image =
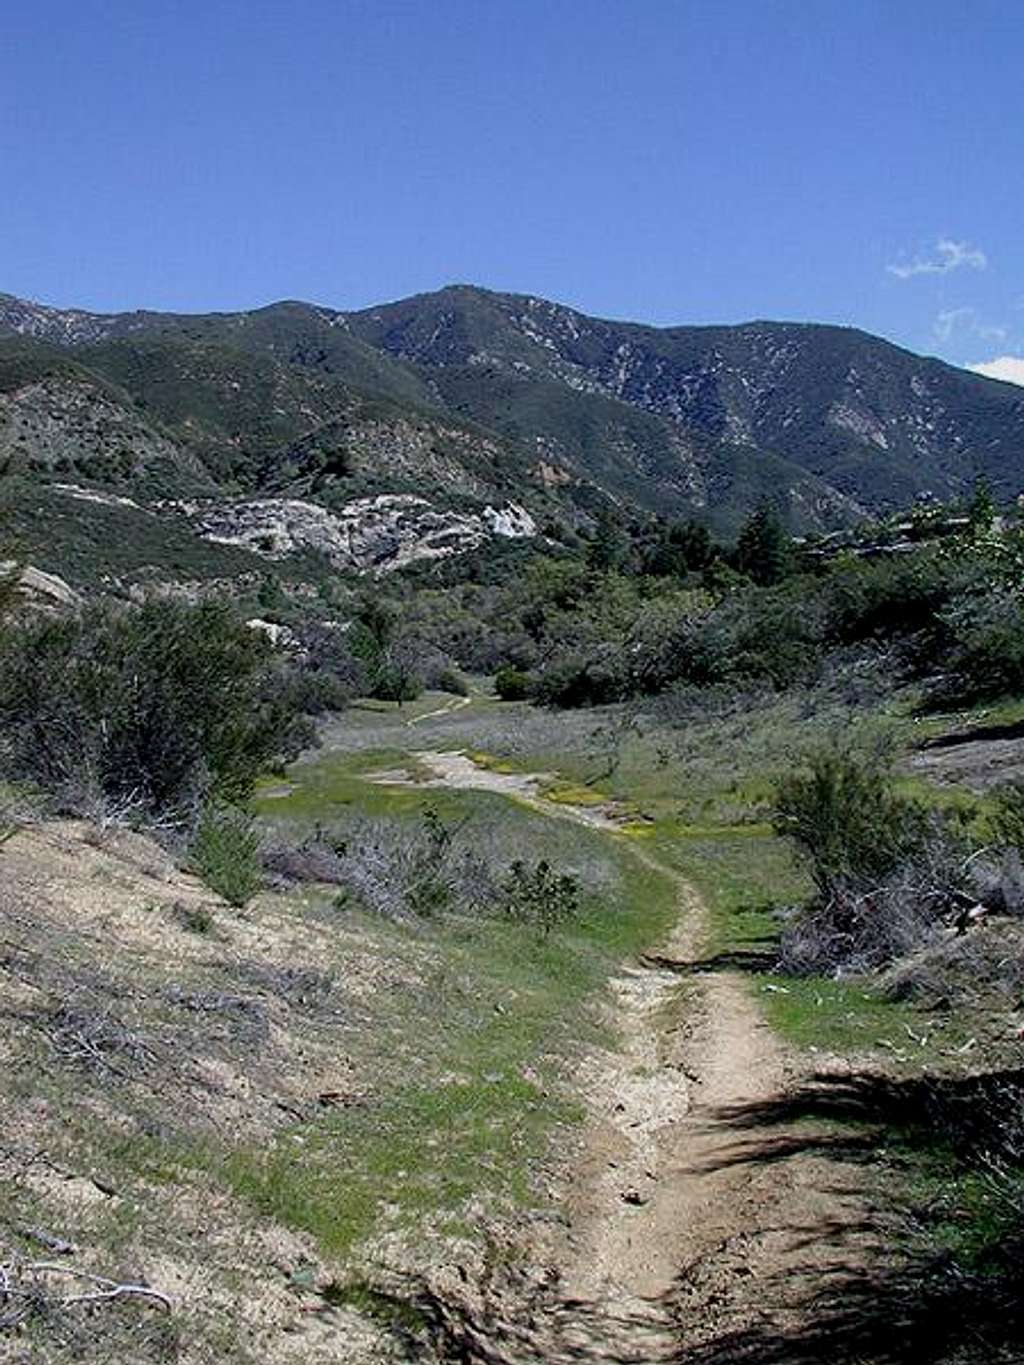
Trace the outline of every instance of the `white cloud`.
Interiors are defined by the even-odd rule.
[[[1009,335],[1007,327],[977,322],[973,328],[973,333],[982,339],[996,341],[1005,341]]]
[[[947,341],[960,324],[965,322],[974,315],[974,309],[968,306],[940,311],[937,316],[933,328],[934,334],[939,341]]]
[[[983,376],[1019,385],[1024,386],[1024,357],[1005,355],[989,361],[967,366],[970,370]]]
[[[978,310],[970,305],[956,308],[943,310],[937,314],[933,327],[933,334],[938,341],[945,342],[957,331],[966,331],[972,336],[989,341],[1005,342],[1009,335],[1008,329],[1003,326],[985,322],[979,317]]]
[[[988,260],[984,251],[965,242],[959,242],[943,237],[936,243],[935,256],[930,259],[917,259],[912,262],[892,263],[886,266],[887,271],[901,280],[924,274],[945,274],[962,267],[980,270],[987,268]]]

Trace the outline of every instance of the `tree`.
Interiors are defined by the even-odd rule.
[[[792,543],[777,514],[767,501],[762,501],[746,521],[740,533],[736,548],[736,567],[756,583],[763,586],[772,585],[782,580],[790,571]]]
[[[967,508],[971,531],[975,535],[982,535],[991,530],[996,513],[996,506],[987,481],[983,477],[976,480]]]
[[[370,696],[400,704],[418,696],[421,684],[417,676],[407,637],[402,636],[402,619],[398,608],[378,595],[367,595],[360,602],[356,612],[352,646],[354,654],[367,666]]]
[[[293,757],[314,738],[309,724],[299,717],[277,683],[273,651],[262,635],[247,628],[226,604],[150,602],[135,610],[103,603],[74,616],[32,619],[6,630],[0,640],[0,761],[5,777],[31,782],[55,798],[58,808],[72,813],[125,812],[139,819],[188,830],[208,797],[236,803],[247,798],[261,772]]]
[[[587,548],[587,564],[590,569],[600,572],[612,571],[621,567],[628,553],[628,541],[621,527],[608,511],[601,511],[593,537]]]
[[[715,556],[715,547],[707,528],[699,523],[691,520],[683,523],[676,523],[663,527],[657,539],[644,556],[644,571],[655,576],[672,576],[683,577],[689,572],[702,570],[709,566]]]

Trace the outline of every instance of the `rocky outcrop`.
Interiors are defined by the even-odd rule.
[[[0,393],[0,458],[50,474],[59,471],[72,471],[86,478],[134,480],[152,472],[188,476],[193,484],[206,477],[193,456],[150,425],[129,402],[85,377],[55,373]],[[82,493],[75,485],[67,485],[65,491]]]
[[[259,618],[253,618],[245,621],[248,628],[265,636],[272,646],[276,649],[296,653],[301,652],[301,647],[297,636],[289,627],[281,623],[273,622]]]
[[[48,573],[32,565],[25,566],[18,571],[17,566],[13,561],[0,562],[0,578],[6,579],[17,571],[17,597],[19,604],[36,611],[53,614],[64,611],[74,611],[83,605],[83,599],[58,575]]]
[[[217,505],[181,505],[193,518],[200,534],[211,541],[243,547],[274,561],[309,551],[323,555],[338,569],[365,572],[389,572],[415,562],[444,559],[478,548],[491,538],[522,538],[535,536],[538,530],[530,513],[514,503],[498,509],[487,505],[480,513],[441,510],[425,499],[411,494],[387,494],[352,501],[333,512],[317,504],[297,499],[269,498]]]

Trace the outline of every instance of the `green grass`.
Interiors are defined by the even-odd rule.
[[[858,983],[814,977],[798,978],[770,975],[759,979],[755,989],[767,1020],[785,1039],[802,1048],[847,1054],[886,1048],[892,1056],[922,1054],[925,1050],[906,1033],[908,1025],[920,1039],[921,1021],[916,1011],[901,1002],[887,1001]]]
[[[616,873],[612,883],[585,896],[578,920],[542,938],[526,927],[495,918],[469,922],[441,918],[420,929],[363,921],[382,955],[415,958],[426,975],[411,993],[377,1001],[354,1046],[379,1079],[364,1101],[279,1134],[270,1145],[237,1148],[215,1168],[233,1193],[288,1225],[309,1232],[332,1254],[344,1254],[382,1228],[449,1224],[483,1201],[496,1208],[527,1204],[535,1197],[535,1171],[557,1135],[582,1117],[570,1080],[569,1065],[586,1045],[607,1040],[592,1004],[623,959],[651,945],[668,930],[676,910],[672,878],[637,864],[626,841],[543,817],[492,794],[373,787],[360,778],[367,771],[406,764],[399,751],[328,756],[290,772],[291,794],[259,801],[261,811],[301,824],[327,817],[341,804],[357,813],[412,818],[435,805],[444,819],[490,811],[519,842],[543,839],[566,857],[609,863]]]
[[[963,1041],[963,1028],[953,1019],[925,1020],[913,1004],[885,1000],[864,981],[785,977],[772,971],[780,928],[780,912],[802,900],[810,891],[809,881],[784,842],[762,826],[709,832],[669,826],[658,829],[658,852],[697,887],[709,908],[709,933],[703,955],[751,971],[751,988],[768,1023],[795,1047],[850,1055],[874,1051],[896,1061],[929,1060],[940,1049]]]
[[[332,815],[347,809],[366,815],[417,815],[429,804],[440,810],[460,808],[459,794],[437,789],[421,792],[402,786],[377,785],[366,780],[367,774],[391,770],[406,770],[413,778],[425,772],[410,753],[396,749],[369,749],[346,754],[331,752],[290,768],[286,781],[268,777],[257,790],[252,806],[256,813],[267,818],[296,822],[329,821]]]
[[[431,940],[445,966],[400,1018],[392,1018],[389,1046],[405,1079],[365,1103],[279,1136],[270,1148],[236,1150],[222,1168],[231,1189],[273,1217],[313,1234],[326,1250],[341,1254],[375,1230],[383,1210],[389,1226],[406,1226],[437,1215],[452,1215],[472,1201],[491,1199],[500,1207],[531,1200],[534,1170],[556,1132],[582,1117],[565,1081],[563,1062],[581,1045],[600,1036],[587,1004],[623,955],[658,937],[672,917],[672,886],[650,875],[631,887],[619,912],[592,900],[578,926],[541,941],[524,929],[499,922],[441,927]]]
[[[541,788],[541,793],[546,799],[556,803],[574,806],[598,806],[606,803],[609,799],[607,794],[595,788],[576,783],[557,780]]]
[[[810,889],[806,876],[794,861],[787,844],[772,834],[768,826],[755,824],[736,827],[713,827],[664,822],[657,826],[656,845],[659,856],[685,876],[700,891],[709,911],[709,932],[704,949],[709,955],[772,945],[778,936],[777,910],[800,899]]]

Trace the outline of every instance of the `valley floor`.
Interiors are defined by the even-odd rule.
[[[783,1045],[764,1020],[742,975],[703,954],[710,936],[707,909],[689,882],[638,843],[631,856],[675,886],[677,917],[667,940],[613,978],[607,1012],[616,1047],[591,1051],[576,1074],[588,1115],[571,1162],[561,1174],[557,1200],[564,1216],[556,1233],[518,1246],[516,1273],[490,1278],[486,1288],[442,1281],[435,1289],[448,1359],[487,1362],[630,1362],[762,1359],[769,1344],[799,1339],[819,1313],[822,1285],[862,1278],[885,1249],[857,1168],[833,1162],[786,1112],[788,1101],[810,1077],[806,1063]],[[421,785],[436,782],[505,791],[555,817],[596,823],[614,837],[625,837],[609,814],[551,802],[536,794],[537,778],[476,768],[463,753],[417,752]]]
[[[403,710],[357,707],[326,727],[324,747],[262,790],[257,807],[268,829],[299,832],[337,820],[370,846],[386,822],[418,821],[427,809],[477,842],[574,868],[588,897],[579,927],[532,940],[507,924],[402,926],[350,910],[322,886],[262,895],[247,912],[231,912],[139,837],[77,825],[28,827],[2,845],[6,892],[0,900],[3,1109],[0,1115],[0,1267],[51,1309],[0,1335],[0,1361],[334,1362],[339,1365],[397,1361],[621,1365],[916,1361],[921,1312],[900,1289],[903,1231],[884,1166],[895,1090],[929,1062],[964,1071],[963,1039],[948,1020],[926,1019],[837,983],[784,983],[769,973],[763,901],[799,894],[800,880],[763,824],[742,774],[700,788],[710,757],[692,748],[663,760],[664,733],[639,741],[612,714],[552,719],[512,705],[431,697]],[[141,1297],[82,1311],[53,1311],[55,1297],[90,1274],[167,1293],[174,1312]],[[730,824],[737,803],[754,813]]]

